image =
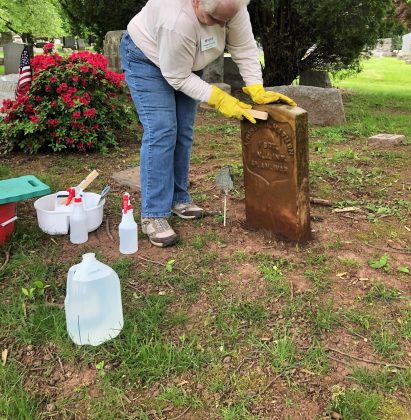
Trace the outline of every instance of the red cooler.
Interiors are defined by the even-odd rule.
[[[21,177],[3,180],[0,180],[0,246],[4,244],[12,234],[14,227],[14,222],[17,218],[16,213],[16,202],[48,194],[50,192],[50,188],[45,184],[38,180],[35,176],[28,175]]]

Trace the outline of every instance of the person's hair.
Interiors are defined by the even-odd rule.
[[[201,5],[206,13],[211,13],[215,11],[219,4],[228,0],[200,0]],[[240,8],[248,5],[250,1],[251,0],[231,0],[232,2]]]

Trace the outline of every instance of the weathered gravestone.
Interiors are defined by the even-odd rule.
[[[283,236],[289,240],[300,242],[308,241],[311,237],[310,220],[308,162],[308,119],[307,112],[301,108],[282,105],[269,105],[265,106],[257,106],[256,109],[270,113],[267,121],[259,121],[254,125],[244,119],[241,125],[241,132],[243,152],[244,179],[247,226],[254,229],[262,229]]]
[[[0,76],[0,106],[3,102],[3,100],[8,99],[14,100],[15,98],[15,91],[17,86],[18,80],[18,74],[7,74],[9,75]]]
[[[108,69],[114,72],[118,73],[122,73],[120,54],[119,48],[122,35],[125,31],[123,30],[116,31],[111,31],[107,32],[104,40],[103,47],[103,54],[108,61]]]
[[[300,85],[320,87],[321,88],[331,88],[332,86],[328,73],[326,71],[308,70],[300,73]]]
[[[18,43],[9,43],[4,45],[3,49],[4,53],[4,58],[5,74],[12,74],[19,73],[20,60],[22,52],[25,46],[24,44]]]
[[[232,89],[239,89],[245,86],[245,84],[241,76],[239,69],[237,65],[234,61],[231,56],[226,56],[228,57],[224,57],[224,82],[232,87]]]
[[[203,73],[203,79],[208,83],[218,84],[219,83],[223,83],[224,73],[224,56],[222,53],[222,55],[205,67]]]
[[[5,45],[6,44],[11,43],[13,39],[13,34],[10,32],[1,32],[0,35],[0,45],[1,47]]]
[[[65,48],[76,49],[76,42],[74,37],[65,36],[64,38],[63,36],[63,47]]]
[[[409,34],[405,34],[402,38],[402,47],[401,49],[403,53],[407,55],[411,55],[411,33],[407,33]]]
[[[141,190],[140,174],[140,167],[134,167],[121,171],[117,172],[112,175],[112,179],[120,185],[127,187],[131,191],[135,192]]]
[[[82,51],[86,50],[86,43],[84,39],[78,39],[77,42],[77,46],[79,51]]]
[[[342,124],[346,122],[344,108],[340,89],[326,88],[322,88],[311,86],[290,86],[285,86],[266,87],[266,90],[276,91],[292,98],[299,106],[308,112],[309,123],[318,125],[329,126],[338,124]]]

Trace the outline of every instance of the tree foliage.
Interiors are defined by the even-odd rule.
[[[0,31],[7,31],[12,30],[20,34],[30,32],[37,36],[58,36],[64,34],[64,23],[60,13],[60,5],[54,0],[0,0],[0,16],[3,20],[0,20]]]
[[[363,51],[374,47],[378,38],[382,36],[387,27],[387,18],[394,8],[391,0],[254,0],[249,5],[254,32],[263,47],[265,58],[265,66],[263,72],[265,84],[271,86],[291,83],[302,72],[310,69],[317,70],[333,71],[356,67]]]
[[[96,40],[97,46],[101,48],[105,35],[108,31],[125,29],[132,17],[139,12],[146,2],[143,0],[124,0],[120,2],[114,2],[110,0],[58,0],[71,26],[73,34],[81,36],[88,36],[92,35],[96,36]]]

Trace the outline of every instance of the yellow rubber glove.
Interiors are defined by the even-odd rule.
[[[287,104],[291,106],[298,106],[293,100],[286,96],[276,92],[270,91],[265,91],[264,86],[260,84],[256,84],[252,85],[242,88],[243,92],[249,95],[254,102],[258,104],[267,104],[277,102],[282,102]]]
[[[208,104],[214,107],[226,117],[233,117],[243,121],[243,117],[247,119],[252,123],[256,124],[256,120],[245,110],[253,108],[252,106],[241,102],[237,99],[217,87],[218,86],[213,85],[211,95]]]

